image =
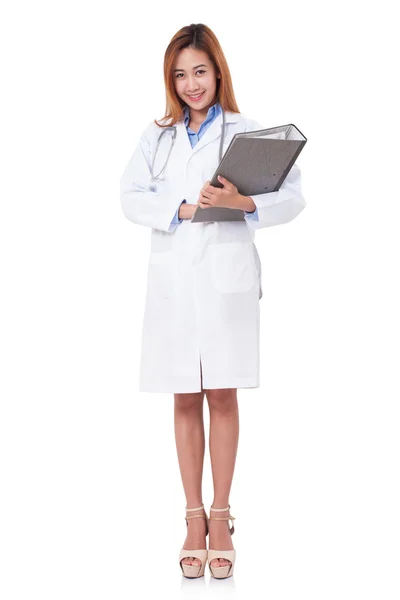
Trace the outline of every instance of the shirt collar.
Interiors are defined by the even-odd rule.
[[[221,109],[219,102],[217,102],[209,108],[205,121],[213,118],[220,113]],[[189,108],[187,104],[184,108],[184,123],[187,128],[190,118]]]

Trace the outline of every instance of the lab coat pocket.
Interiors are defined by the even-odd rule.
[[[237,293],[249,291],[255,285],[257,276],[252,247],[252,242],[224,242],[210,245],[211,253],[211,273],[213,284],[218,291],[222,293]]]
[[[149,257],[148,268],[148,301],[159,305],[161,300],[165,301],[168,300],[172,302],[174,298],[174,293],[176,286],[175,278],[176,276],[176,268],[173,252],[167,251],[165,252],[151,252]]]
[[[156,229],[153,229],[151,237],[151,260],[157,261],[158,256],[152,257],[152,255],[165,254],[172,250],[173,242],[173,234],[171,233]],[[159,260],[163,260],[162,256]]]

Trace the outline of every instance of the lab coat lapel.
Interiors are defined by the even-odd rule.
[[[192,148],[188,133],[185,124],[183,120],[177,123],[177,133],[176,144],[182,160],[186,162],[190,160],[192,156],[203,148],[208,144],[221,136],[223,119],[222,121],[222,114],[219,114],[211,124],[194,147]],[[229,131],[229,124],[238,122],[240,118],[240,114],[229,111],[225,111],[226,136]]]

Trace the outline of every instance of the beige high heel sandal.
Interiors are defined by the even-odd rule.
[[[223,579],[233,575],[234,567],[236,556],[236,550],[222,550],[208,549],[208,561],[211,574],[214,578]],[[230,509],[230,505],[225,508],[210,508],[210,515],[209,520],[232,520],[232,526],[229,530],[232,536],[234,532],[234,527],[233,520],[236,518],[230,515],[223,517],[211,517],[211,510],[218,512],[226,511]],[[232,564],[218,567],[211,566],[211,561],[217,558],[227,559]]]
[[[203,576],[207,559],[207,549],[184,549],[182,548],[179,555],[179,562],[184,576],[188,578],[195,578]],[[208,517],[204,510],[204,514],[193,515],[185,517],[186,523],[188,527],[188,519],[197,518],[206,518],[206,537],[208,533]],[[183,558],[187,558],[192,557],[200,559],[202,565],[188,565],[181,562]],[[186,512],[197,511],[203,508],[204,509],[203,503],[200,507],[190,509],[186,508]]]

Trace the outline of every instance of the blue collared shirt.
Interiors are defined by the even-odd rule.
[[[186,105],[183,111],[184,117],[184,121],[192,148],[194,147],[204,134],[212,123],[222,112],[222,108],[219,102],[217,102],[209,108],[206,119],[202,123],[197,133],[192,130],[189,126],[190,116],[189,107]],[[171,225],[180,223],[184,220],[178,217],[179,210],[179,206],[171,222]],[[253,213],[244,211],[248,217],[258,221],[258,210],[257,207]],[[184,199],[181,204],[187,202]]]
[[[222,113],[221,105],[217,102],[209,108],[206,119],[202,122],[198,132],[194,132],[189,126],[190,116],[189,108],[187,105],[184,109],[184,121],[188,134],[192,149],[201,138],[214,120],[218,116]]]

